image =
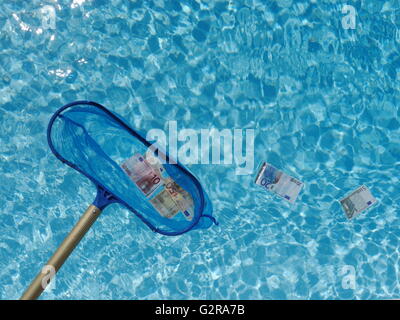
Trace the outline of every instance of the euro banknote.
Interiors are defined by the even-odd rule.
[[[127,160],[122,164],[122,168],[135,183],[143,193],[147,196],[151,194],[160,184],[162,182],[161,177],[160,171],[154,169],[146,159],[141,155],[138,154],[133,156]]]
[[[176,183],[167,173],[161,163],[154,160],[154,158],[148,159],[140,154],[135,154],[135,155],[126,160],[121,166],[126,173],[136,185],[146,196],[150,202],[160,215],[166,218],[173,218],[180,212],[182,213],[186,220],[192,220],[194,213],[194,205],[193,200],[190,194]]]
[[[273,166],[265,162],[264,162],[261,167],[257,175],[255,183],[261,186],[267,190],[274,193],[283,198],[291,203],[294,203],[298,196],[304,184],[300,181],[294,178],[279,170]]]
[[[348,219],[351,219],[355,217],[365,210],[369,208],[377,202],[377,201],[373,196],[369,189],[364,185],[362,185],[354,191],[351,194],[340,200],[343,209]]]

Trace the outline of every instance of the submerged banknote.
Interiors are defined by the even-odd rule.
[[[192,219],[194,215],[194,205],[193,200],[190,194],[180,186],[172,179],[168,177],[165,181],[165,188],[176,203],[187,220],[192,220]]]
[[[169,193],[164,187],[159,193],[150,199],[150,201],[152,204],[163,217],[170,218],[174,217],[180,210],[179,206],[177,204],[173,199]]]
[[[161,181],[161,172],[152,167],[148,161],[142,156],[142,155],[138,154],[133,156],[127,160],[121,165],[124,170],[146,196],[150,194],[160,185]]]
[[[283,198],[291,203],[294,203],[300,192],[302,187],[303,187],[303,183],[296,179],[286,174],[269,164],[264,162],[259,171],[256,179],[255,183],[274,193]]]
[[[189,193],[179,186],[172,178],[168,177],[163,182],[165,187],[160,189],[156,195],[150,199],[150,201],[160,214],[166,218],[170,218],[174,217],[177,213],[181,212],[187,220],[192,220],[194,213],[193,208],[194,206],[192,198]]]
[[[164,168],[160,162],[154,161],[154,159],[149,159],[150,161],[140,154],[136,154],[124,162],[121,166],[126,173],[135,183],[139,189],[143,192],[160,215],[167,218],[172,218],[180,212],[182,213],[186,220],[192,220],[194,213],[194,203],[190,194],[176,183],[166,172]]]
[[[363,211],[367,209],[377,202],[377,201],[372,195],[370,191],[366,186],[362,185],[354,191],[351,194],[340,200],[343,209],[348,219],[352,219]]]

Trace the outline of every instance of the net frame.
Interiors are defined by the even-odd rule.
[[[130,134],[148,148],[153,145],[148,141],[138,132],[132,128],[119,116],[112,112],[102,105],[96,102],[84,100],[80,100],[69,103],[58,109],[51,118],[47,130],[47,140],[51,151],[61,162],[69,166],[85,176],[97,187],[97,194],[93,204],[97,207],[102,210],[110,204],[115,203],[120,203],[133,213],[153,231],[164,235],[171,236],[180,235],[194,229],[201,228],[200,222],[202,218],[206,218],[210,219],[212,223],[218,225],[218,223],[212,215],[212,206],[210,201],[197,178],[186,168],[176,160],[170,161],[171,160],[167,152],[158,151],[162,153],[162,156],[169,165],[175,166],[188,177],[189,177],[196,187],[200,197],[200,206],[199,210],[200,214],[194,217],[195,220],[188,226],[179,231],[169,231],[163,230],[155,226],[139,212],[124,200],[117,196],[103,183],[99,181],[94,177],[83,170],[79,166],[63,157],[57,150],[52,140],[52,131],[55,121],[62,116],[63,112],[78,105],[88,105],[97,108],[103,112]],[[209,212],[204,212],[206,207]]]

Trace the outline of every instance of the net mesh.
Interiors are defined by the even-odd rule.
[[[208,228],[215,220],[211,215],[212,209],[209,199],[196,178],[182,165],[171,163],[163,153],[150,151],[150,143],[144,139],[141,135],[127,125],[120,117],[98,104],[91,102],[81,102],[69,104],[58,111],[50,122],[48,134],[49,143],[52,150],[59,159],[85,175],[98,187],[112,194],[115,199],[132,211],[153,230],[166,235],[176,235],[198,228]]]

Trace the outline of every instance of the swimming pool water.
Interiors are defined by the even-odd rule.
[[[199,178],[213,202],[214,214],[221,225],[175,237],[166,237],[154,233],[128,211],[117,205],[108,207],[57,275],[55,288],[42,298],[77,299],[388,299],[399,297],[400,124],[399,119],[400,42],[399,29],[400,6],[398,1],[306,1],[284,0],[205,1],[195,0],[175,1],[81,0],[35,1],[1,1],[0,9],[0,299],[17,299],[93,199],[96,190],[89,181],[57,160],[47,146],[45,130],[52,113],[62,105],[77,99],[94,100],[121,114],[137,129],[164,128],[166,121],[177,120],[179,128],[255,128],[255,165],[265,160],[306,183],[294,206],[269,194],[254,184],[254,175],[236,176],[233,165],[193,165],[189,167]],[[367,185],[378,200],[378,204],[352,221],[347,220],[337,200],[361,184]],[[344,29],[342,7],[351,4],[357,13],[355,29]],[[56,12],[55,29],[43,27],[41,9],[48,5]],[[348,270],[353,270],[356,286],[349,288],[342,284]]]

